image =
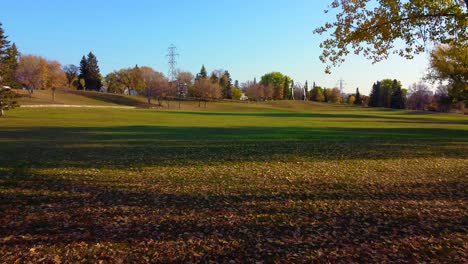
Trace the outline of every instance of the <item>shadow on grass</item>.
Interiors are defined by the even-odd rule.
[[[415,128],[352,128],[256,127],[224,128],[184,127],[132,126],[126,127],[76,127],[4,129],[0,130],[0,139],[2,143],[2,154],[0,158],[0,167],[10,167],[22,162],[39,167],[136,167],[141,166],[219,163],[233,161],[284,161],[302,159],[331,160],[350,159],[388,159],[398,157],[449,157],[468,158],[468,152],[465,145],[468,141],[466,130],[457,129]]]
[[[375,253],[368,255],[366,250],[381,251],[382,260],[410,260],[418,242],[417,238],[431,239],[433,244],[442,243],[440,238],[449,235],[466,234],[466,219],[462,216],[463,205],[455,201],[466,199],[466,183],[459,182],[427,183],[423,185],[403,184],[391,186],[385,185],[368,188],[362,185],[343,190],[340,186],[325,183],[315,186],[305,185],[295,191],[272,194],[195,195],[144,191],[55,179],[20,169],[8,175],[14,182],[0,194],[0,211],[4,217],[0,218],[0,237],[7,237],[11,239],[0,241],[0,247],[12,250],[27,250],[36,245],[57,246],[74,243],[114,243],[136,245],[142,241],[156,240],[160,242],[157,249],[161,262],[175,241],[183,241],[187,247],[198,248],[198,260],[276,260],[295,254],[299,259],[307,256],[314,250],[320,250],[325,253],[338,252],[335,256],[340,259],[358,261],[370,260]],[[193,251],[185,250],[174,256],[177,261],[188,261],[195,256]],[[448,257],[449,256],[429,250],[419,257],[426,259]],[[396,245],[398,254],[388,255],[386,248]],[[331,202],[335,203],[334,208],[327,206],[313,206]],[[463,252],[452,250],[449,257],[454,257]],[[146,252],[132,251],[133,258]],[[220,252],[212,252],[212,248],[221,246]],[[237,242],[230,247],[222,248],[233,241]],[[431,201],[411,208],[422,201]],[[206,187],[215,187],[201,183]]]
[[[382,110],[381,109],[383,115],[374,114],[332,113],[329,112],[325,113],[308,113],[286,112],[257,112],[253,113],[247,112],[191,112],[177,111],[167,112],[168,114],[179,115],[184,115],[188,114],[192,115],[209,116],[222,116],[259,117],[286,118],[314,118],[326,120],[334,119],[373,119],[372,121],[381,119],[386,121],[391,120],[396,122],[409,123],[445,124],[468,125],[468,119],[448,120],[440,119],[438,115],[426,112],[420,113],[416,112],[416,113],[406,111],[388,110],[390,112],[394,112],[390,115]],[[411,115],[420,116],[426,116],[426,118],[421,118],[411,117]]]

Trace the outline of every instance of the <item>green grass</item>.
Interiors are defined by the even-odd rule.
[[[262,260],[266,262],[430,262],[463,263],[466,259],[467,224],[468,118],[464,116],[373,109],[300,102],[236,103],[211,103],[199,110],[196,103],[184,102],[181,111],[105,109],[18,109],[7,112],[7,118],[0,120],[0,254],[6,262],[21,261],[79,262],[84,259],[90,262],[188,262],[222,261],[252,262]]]

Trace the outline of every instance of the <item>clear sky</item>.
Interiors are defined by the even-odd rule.
[[[369,92],[373,82],[385,78],[399,78],[405,87],[420,80],[427,68],[428,56],[424,54],[410,61],[394,56],[385,62],[374,65],[361,57],[351,56],[343,66],[333,69],[331,76],[324,73],[324,66],[318,58],[321,53],[319,46],[324,37],[313,34],[313,29],[334,18],[329,15],[325,15],[323,11],[331,0],[184,0],[36,0],[0,0],[0,21],[10,40],[16,43],[22,53],[39,55],[59,61],[63,64],[79,64],[81,56],[91,51],[98,57],[102,75],[114,70],[135,65],[149,66],[164,73],[168,72],[166,53],[171,43],[177,46],[179,54],[178,67],[196,74],[204,63],[208,71],[221,68],[229,71],[233,79],[243,82],[273,71],[280,71],[290,76],[296,81],[303,83],[307,80],[326,87],[336,86],[340,77],[346,82],[346,92],[353,92],[357,86],[364,94]]]

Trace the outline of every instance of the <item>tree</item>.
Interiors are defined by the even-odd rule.
[[[67,82],[66,74],[64,72],[61,65],[58,61],[48,61],[47,66],[48,67],[47,71],[47,75],[48,81],[47,80],[48,87],[47,85],[46,89],[51,89],[52,91],[52,101],[55,102],[56,92],[57,89],[63,88],[66,86]]]
[[[95,55],[91,52],[90,52],[87,57],[83,56],[80,62],[80,73],[79,77],[80,79],[84,79],[86,84],[86,88],[80,85],[81,90],[82,89],[99,90],[102,86],[100,70],[98,65],[98,61]]]
[[[66,76],[68,87],[70,89],[73,83],[77,78],[79,73],[79,68],[76,66],[72,64],[68,64],[70,65],[65,65],[63,68],[63,70]]]
[[[19,105],[15,100],[18,96],[15,92],[10,89],[0,87],[0,117],[4,117],[4,111],[12,109],[18,107]]]
[[[223,97],[227,99],[232,99],[232,80],[228,71],[224,71],[224,72],[219,81],[219,83],[222,89],[223,93]]]
[[[242,92],[239,88],[235,86],[235,87],[232,88],[232,99],[236,100],[240,100],[240,99],[242,96]]]
[[[374,83],[370,94],[369,102],[369,106],[374,107],[381,107],[381,95],[382,93],[381,88],[381,84],[379,80],[378,82]]]
[[[392,84],[392,88],[391,103],[390,107],[394,109],[405,109],[405,100],[402,89],[401,84],[401,83],[396,80],[394,80]]]
[[[428,110],[428,106],[431,104],[432,98],[432,93],[427,85],[423,83],[416,83],[411,86],[410,85],[409,95],[408,99],[407,104],[408,109],[415,110]]]
[[[304,91],[304,95],[303,100],[306,101],[308,100],[309,96],[309,92],[308,81],[305,82]]]
[[[340,89],[335,87],[336,88],[328,89],[327,90],[327,102],[336,103],[340,103],[342,99],[342,97]]]
[[[205,101],[205,108],[206,106],[206,102],[210,100],[213,100],[221,98],[222,94],[221,88],[219,85],[219,83],[215,83],[210,80],[206,78],[203,78],[196,81],[194,87],[193,92],[193,96],[198,99],[199,103],[199,107],[201,101]]]
[[[15,76],[16,80],[28,88],[30,92],[34,89],[51,89],[52,93],[52,101],[55,101],[56,90],[65,87],[67,82],[65,74],[59,62],[55,61],[50,61],[42,57],[31,55],[24,55],[26,56],[21,56]]]
[[[80,62],[79,71],[80,72],[79,77],[80,81],[79,82],[79,89],[86,90],[86,87],[84,83],[86,83],[86,76],[88,76],[88,64],[87,60],[85,56],[82,56],[82,58]]]
[[[120,77],[118,72],[116,71],[110,73],[105,76],[105,80],[107,84],[107,88],[108,92],[115,93],[123,93],[126,87],[120,81]]]
[[[392,90],[393,84],[393,80],[389,79],[385,79],[380,82],[381,86],[380,102],[379,105],[381,107],[390,108],[391,106]]]
[[[359,91],[359,88],[357,88],[356,91],[354,104],[357,105],[362,105],[362,100],[361,95]]]
[[[323,95],[323,90],[322,88],[318,86],[314,86],[312,90],[311,91],[310,99],[313,101],[320,102],[324,102],[325,100],[324,93]]]
[[[468,44],[457,46],[453,45],[440,45],[431,53],[430,62],[430,69],[427,77],[428,79],[441,84],[445,82],[448,84],[448,94],[452,99],[453,102],[458,103],[458,102],[468,104]]]
[[[19,52],[14,42],[11,46],[10,42],[5,34],[0,22],[0,79],[1,83],[0,84],[8,86],[15,88],[19,88],[19,86],[15,79],[15,73],[18,66]]]
[[[43,59],[39,57],[31,55],[25,55],[20,57],[19,64],[15,74],[15,77],[18,82],[27,87],[30,92],[30,97],[32,90],[37,89],[41,89],[43,82],[42,77],[43,79],[43,74],[40,74],[44,67],[41,67],[41,62]]]
[[[207,76],[207,72],[205,67],[203,64],[202,67],[200,71],[201,72],[197,74],[196,78],[197,80],[201,79],[205,79],[209,76]]]
[[[285,95],[284,91],[285,87],[290,85],[289,84],[291,83],[291,79],[287,76],[279,72],[274,72],[266,74],[261,78],[261,79],[260,83],[265,86],[272,86],[274,90],[273,99],[277,100],[281,100],[285,98],[284,95]]]
[[[466,29],[468,24],[466,9],[468,1],[456,0],[434,1],[426,1],[382,0],[378,1],[366,0],[355,1],[345,0],[333,0],[327,13],[332,10],[337,10],[336,20],[315,29],[315,34],[323,34],[331,31],[331,37],[322,42],[320,46],[323,50],[320,60],[327,64],[326,72],[330,72],[331,67],[339,66],[349,53],[361,54],[375,63],[386,59],[392,53],[410,59],[416,54],[426,51],[426,42],[443,43],[455,43],[456,46],[467,41]],[[395,42],[400,41],[405,45],[396,48]]]
[[[349,105],[353,105],[355,103],[356,97],[353,95],[352,95],[348,97],[347,102]]]

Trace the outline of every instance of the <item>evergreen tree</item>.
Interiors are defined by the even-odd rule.
[[[4,116],[4,111],[15,108],[19,106],[17,102],[15,100],[18,96],[13,90],[9,89],[4,89],[0,87],[0,117]]]
[[[401,84],[395,79],[393,82],[392,86],[391,105],[390,107],[394,109],[405,109],[405,101],[402,89],[401,88]]]
[[[79,82],[79,89],[86,90],[84,83],[86,83],[86,81],[88,74],[88,70],[87,61],[85,56],[83,56],[80,62],[79,71],[80,71],[79,78],[80,80],[84,80]]]
[[[291,98],[291,93],[290,82],[289,78],[285,78],[285,80],[283,85],[284,93],[283,91],[284,95],[284,99],[286,100],[290,100]]]
[[[87,89],[95,90],[99,90],[102,86],[102,77],[99,70],[98,61],[95,55],[91,52],[90,52],[87,57],[87,78],[85,78]]]
[[[309,95],[308,81],[306,80],[304,88],[304,97],[303,99],[304,101],[308,99]]]
[[[7,53],[7,54],[4,59],[4,72],[3,79],[2,83],[13,88],[20,88],[20,84],[15,80],[15,73],[18,67],[18,65],[19,55],[20,55],[15,43],[8,48]]]
[[[227,99],[232,99],[232,80],[228,71],[225,71],[222,77],[220,78],[219,83],[222,89],[223,93],[223,97]]]
[[[202,79],[206,79],[208,77],[206,69],[204,65],[203,64],[200,72],[200,73],[197,74],[196,78],[197,80]]]
[[[359,88],[357,88],[356,91],[354,104],[357,105],[362,105],[362,100],[359,90]]]
[[[17,89],[19,85],[15,82],[14,78],[14,74],[18,65],[18,59],[19,53],[17,49],[15,44],[11,45],[10,42],[5,34],[1,22],[0,25],[0,81],[2,85],[7,85]]]
[[[381,93],[382,95],[381,88],[381,84],[379,80],[377,83],[374,83],[370,96],[369,102],[369,106],[374,107],[380,107],[381,105]]]
[[[257,83],[256,77],[254,77],[254,82],[253,80],[255,86]]]
[[[234,86],[237,88],[241,87],[239,85],[239,81],[237,80],[235,80]]]
[[[214,73],[216,72],[212,72],[211,76],[210,77],[210,81],[213,83],[219,83],[219,80],[216,74]]]

